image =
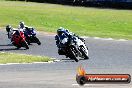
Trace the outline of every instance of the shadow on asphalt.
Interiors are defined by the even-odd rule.
[[[69,59],[61,59],[62,62],[75,62],[75,60]]]
[[[25,50],[27,49],[23,49],[11,48],[7,48],[5,49],[0,49],[0,51],[8,51],[19,50]]]
[[[75,60],[71,59],[61,59],[62,62],[77,62]],[[79,59],[79,61],[84,61],[86,59]],[[88,60],[88,59],[87,58],[87,60]]]
[[[11,44],[7,44],[5,45],[0,45],[1,46],[14,46]]]

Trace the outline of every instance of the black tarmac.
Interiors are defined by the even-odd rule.
[[[26,64],[3,65],[0,65],[0,88],[79,88],[81,87],[77,85],[76,81],[76,77],[77,69],[80,65],[83,66],[87,73],[92,74],[99,74],[103,73],[107,74],[111,73],[116,74],[128,74],[132,75],[132,40],[128,41],[108,40],[102,39],[86,38],[86,44],[89,48],[89,55],[90,59],[86,60],[80,60],[78,63],[72,60],[67,59],[65,56],[59,56],[57,52],[57,48],[55,44],[54,35],[48,35],[44,33],[38,33],[38,37],[42,43],[42,45],[33,44],[29,46],[30,50],[24,50],[26,49],[22,48],[18,50],[13,46],[11,44],[10,40],[7,38],[6,31],[2,30],[0,30],[0,52],[9,52],[27,54],[46,56],[47,56],[61,60],[59,62],[49,63]],[[128,84],[92,84],[84,85],[84,88],[132,88],[132,83]]]

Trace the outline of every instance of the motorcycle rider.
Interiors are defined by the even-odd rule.
[[[56,44],[58,48],[58,53],[59,55],[63,55],[64,54],[63,50],[62,45],[60,42],[62,39],[67,38],[68,38],[68,42],[67,43],[68,45],[73,38],[78,38],[83,41],[85,40],[82,38],[81,38],[73,33],[69,31],[69,30],[62,27],[60,27],[57,31],[57,35],[55,36]]]
[[[23,29],[24,31],[26,26],[23,21],[21,21],[19,25],[18,29]]]
[[[6,30],[8,34],[7,33],[9,40],[11,38],[11,34],[13,29],[11,25],[7,25],[6,28]]]
[[[7,25],[6,27],[6,31],[9,33],[7,34],[9,39],[13,38],[12,37],[12,33],[13,34],[16,32],[17,35],[19,35],[19,30],[18,29],[14,29],[11,25]]]
[[[71,37],[71,35],[68,30],[61,27],[57,30],[57,35],[55,36],[56,44],[58,48],[61,47],[60,41],[64,38],[66,38],[70,39]]]
[[[25,25],[23,21],[21,21],[18,28],[19,30],[24,32],[25,36],[29,36],[27,35],[32,33],[29,32],[31,32],[30,28],[31,29],[35,32],[35,31],[31,26],[31,28],[26,25]]]
[[[27,32],[30,31],[27,25],[25,25],[24,21],[21,21],[18,28],[21,32],[22,30],[27,36]]]
[[[15,36],[19,36],[20,35],[20,31],[18,29],[14,29],[11,25],[7,25],[6,28],[7,33],[8,31],[8,37],[11,41],[13,44],[13,39],[12,41],[13,37],[13,34],[15,34]]]
[[[21,21],[18,28],[20,32],[21,31],[25,33],[24,34],[27,38],[28,36],[28,34],[30,30],[29,30],[27,25],[25,25],[24,21]]]

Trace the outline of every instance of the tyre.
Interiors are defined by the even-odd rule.
[[[30,41],[29,43],[28,41],[28,45],[31,45]]]
[[[26,37],[26,43],[27,41],[28,45],[31,45],[30,42],[31,44],[30,37]]]
[[[82,46],[81,45],[80,50],[81,52],[84,57],[85,61],[87,59],[89,59],[87,52],[89,51],[86,52],[85,48]],[[87,49],[88,51],[88,48]]]
[[[31,42],[29,40],[25,41],[29,44],[27,45],[32,45],[30,44]]]
[[[39,42],[37,42],[38,45],[42,45],[41,44],[40,40]]]
[[[22,48],[21,47],[20,45],[17,45],[13,42],[11,43],[18,49]]]
[[[40,45],[41,45],[41,43],[37,37],[34,37],[37,44]]]
[[[26,41],[25,40],[22,44],[22,46],[26,48],[27,49],[29,49],[29,47]]]
[[[18,50],[19,49],[22,48],[20,46],[16,46]]]
[[[70,46],[70,54],[71,54],[70,58],[75,60],[77,62],[80,60],[78,59],[77,59],[76,55],[75,51],[76,53],[75,49],[76,48],[72,46],[71,48]]]

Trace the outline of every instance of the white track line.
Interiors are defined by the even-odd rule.
[[[57,59],[52,61],[56,62],[60,62],[62,60]]]
[[[129,40],[124,39],[119,39],[107,38],[95,37],[83,36],[81,37],[87,39],[87,38],[91,38],[99,40],[109,40],[120,41],[124,41],[122,42],[127,41]]]
[[[24,64],[44,64],[49,63],[60,62],[61,60],[54,58],[50,58],[54,61],[42,62],[38,62],[26,63],[12,63],[0,64],[1,65],[16,65],[21,64],[19,65]],[[24,54],[20,54],[22,55],[26,55],[30,56],[32,55]],[[6,53],[4,52],[0,52],[1,53]],[[43,57],[41,56],[36,56],[39,57]],[[15,53],[11,53],[9,54],[13,54]]]
[[[31,63],[12,63],[0,64],[1,65],[23,65],[26,64],[24,65],[28,64],[26,65],[33,64],[45,64],[54,63],[52,62],[33,62]]]
[[[99,37],[92,37],[95,39],[102,39]]]
[[[72,84],[72,86],[78,86],[82,87],[85,86],[89,86],[93,84],[85,84],[82,86],[78,84]]]
[[[122,39],[117,40],[120,41],[127,41],[129,40]]]
[[[102,40],[115,40],[112,38],[105,38]]]
[[[79,86],[79,84],[72,84],[72,86]]]

